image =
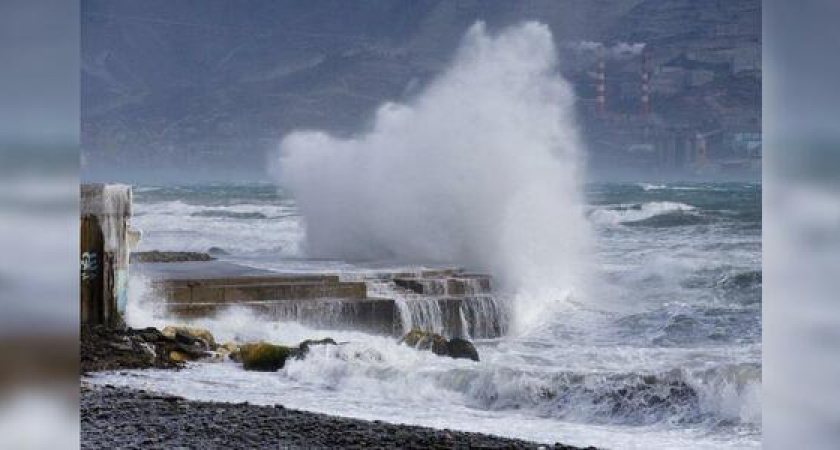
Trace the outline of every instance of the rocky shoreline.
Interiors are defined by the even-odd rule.
[[[83,383],[81,390],[81,449],[115,448],[191,448],[201,449],[220,448],[230,449],[273,448],[380,448],[447,449],[454,448],[521,449],[551,448],[569,450],[578,448],[559,444],[547,445],[481,434],[344,418],[274,406],[189,401],[179,397],[110,386],[92,386]]]
[[[93,385],[82,381],[81,389],[81,447],[86,449],[111,448],[195,448],[199,449],[218,448],[479,448],[533,449],[538,448],[577,449],[560,444],[548,445],[481,434],[344,418],[284,408],[280,405],[270,406],[192,401],[169,395],[106,385]],[[182,358],[172,356],[192,354],[197,357],[201,356],[200,344],[214,341],[209,335],[204,339],[187,336],[182,328],[173,334],[168,330],[93,327],[82,329],[81,350],[81,375],[98,371],[153,368],[177,370],[185,364]],[[420,351],[430,350],[443,356],[478,359],[477,352],[456,355],[442,351],[453,345],[439,336],[414,331],[403,339]],[[305,341],[298,347],[289,348],[263,343],[249,345],[260,349],[293,351],[294,355],[284,353],[278,362],[258,355],[257,363],[271,365],[268,369],[276,370],[287,357],[304,357],[310,345],[338,345],[330,339],[318,341]],[[247,368],[248,353],[264,353],[252,350],[246,345],[240,350],[245,360],[245,370],[263,370],[261,366]],[[465,344],[457,342],[460,352]],[[436,342],[441,349],[434,348]]]

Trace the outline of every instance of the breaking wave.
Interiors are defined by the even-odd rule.
[[[638,186],[642,188],[644,191],[657,190],[668,189],[668,186],[660,184],[643,183],[639,183]]]
[[[298,215],[293,201],[287,201],[276,204],[249,204],[245,203],[227,206],[219,205],[205,205],[188,203],[181,200],[152,203],[135,203],[133,215],[139,217],[152,215],[165,216],[182,216],[216,218],[249,219],[275,219]]]
[[[659,373],[601,373],[551,372],[494,366],[462,364],[443,370],[439,367],[426,370],[401,349],[393,349],[357,343],[333,347],[319,348],[315,354],[302,361],[294,361],[281,371],[281,375],[296,380],[342,388],[353,386],[362,389],[378,389],[388,396],[459,396],[461,402],[474,409],[499,411],[504,410],[527,411],[535,416],[602,424],[645,425],[664,423],[675,425],[705,423],[715,425],[760,424],[760,398],[761,372],[759,364],[735,364],[697,371],[675,370]]]
[[[665,201],[651,202],[603,206],[590,211],[589,217],[592,222],[601,225],[616,225],[636,223],[652,219],[658,216],[670,215],[675,222],[695,219],[684,219],[690,216],[697,217],[701,217],[696,207],[684,203]],[[660,223],[667,223],[669,220],[665,220]],[[673,218],[678,216],[682,217],[678,219]],[[656,224],[655,220],[649,223]]]
[[[194,217],[215,217],[224,218],[247,219],[266,219],[270,217],[265,214],[257,211],[249,212],[226,211],[226,210],[211,209],[209,210],[200,211],[189,214]]]
[[[642,226],[658,228],[697,225],[705,224],[711,222],[711,219],[707,217],[692,211],[678,211],[652,216],[648,218],[635,221],[622,222],[623,225],[632,226]]]

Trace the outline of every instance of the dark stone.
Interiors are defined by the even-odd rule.
[[[435,354],[441,356],[448,356],[454,358],[467,358],[475,361],[479,360],[478,352],[472,343],[462,338],[456,338],[449,340],[438,334],[417,329],[414,329],[401,338],[400,342],[420,350],[430,350]]]
[[[210,353],[206,352],[199,346],[190,345],[186,345],[182,343],[176,343],[171,349],[170,351],[174,350],[188,356],[190,360],[195,360],[210,356]]]
[[[455,358],[467,358],[475,361],[479,361],[479,355],[474,345],[468,340],[460,338],[453,338],[447,342],[447,346],[448,356]]]
[[[97,371],[129,369],[163,368],[177,369],[183,364],[169,359],[169,351],[177,349],[177,344],[172,340],[168,340],[158,331],[152,328],[137,330],[124,327],[112,327],[94,326],[96,327],[82,327],[80,339],[80,370],[82,374]]]
[[[132,346],[129,344],[113,342],[108,342],[106,345],[112,349],[121,352],[132,352],[133,350]]]
[[[299,353],[301,357],[307,354],[311,346],[320,345],[337,345],[336,341],[335,341],[330,337],[318,340],[312,340],[308,339],[300,343],[298,347],[300,351]]]
[[[414,292],[420,294],[424,294],[423,284],[418,281],[419,280],[404,278],[394,278],[393,281],[396,285],[403,288]]]
[[[175,332],[175,338],[176,342],[189,346],[200,345],[199,339],[192,336],[180,330]]]

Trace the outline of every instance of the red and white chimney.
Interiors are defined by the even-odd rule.
[[[642,85],[641,102],[642,114],[646,116],[650,114],[651,110],[650,97],[650,71],[649,67],[648,54],[644,52],[642,67]]]
[[[598,114],[603,114],[606,110],[606,94],[605,61],[601,60],[598,66],[598,70],[596,74],[596,110]]]

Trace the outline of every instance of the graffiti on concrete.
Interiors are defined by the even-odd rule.
[[[98,275],[99,269],[99,258],[97,252],[84,252],[81,257],[81,277],[82,281],[87,281],[95,279]]]

